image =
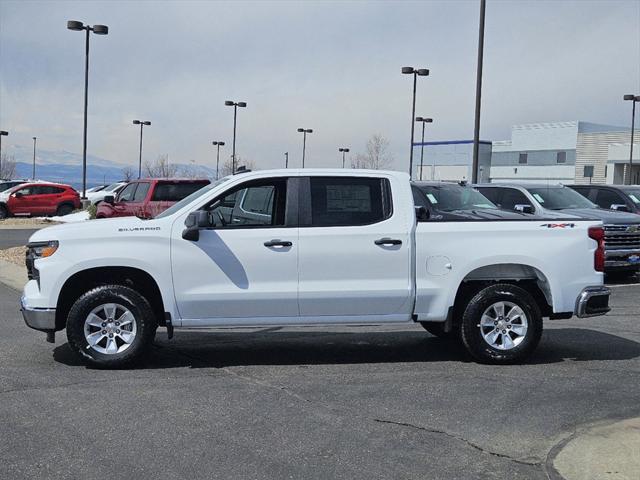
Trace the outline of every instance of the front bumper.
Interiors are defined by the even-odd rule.
[[[56,310],[49,308],[32,308],[27,305],[24,296],[21,299],[21,312],[26,325],[36,330],[47,332],[55,331],[55,324]]]
[[[582,290],[576,301],[575,312],[576,317],[583,318],[603,315],[610,311],[609,302],[609,297],[612,291],[608,288],[603,286],[591,286]]]

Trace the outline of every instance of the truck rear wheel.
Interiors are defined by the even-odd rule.
[[[470,300],[465,309],[461,325],[461,338],[468,352],[477,360],[483,363],[498,364],[508,364],[520,362],[528,357],[536,348],[540,340],[543,327],[541,312],[534,298],[525,290],[510,284],[496,284],[483,289]]]
[[[72,349],[90,365],[105,368],[118,368],[130,365],[138,360],[153,339],[156,327],[156,320],[151,306],[146,298],[131,288],[120,285],[103,285],[90,290],[78,298],[69,311],[66,328],[68,341]]]

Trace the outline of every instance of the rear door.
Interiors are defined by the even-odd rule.
[[[299,304],[302,321],[346,323],[357,321],[408,321],[412,308],[412,266],[410,238],[414,217],[406,218],[413,204],[410,194],[400,200],[393,200],[392,177],[378,176],[303,177],[300,199],[299,268]]]

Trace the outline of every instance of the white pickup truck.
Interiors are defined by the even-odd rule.
[[[545,219],[448,221],[431,217],[425,207],[414,207],[409,176],[399,172],[333,169],[254,171],[227,177],[196,192],[151,220],[127,217],[56,226],[40,230],[31,237],[27,254],[28,280],[20,303],[28,326],[46,332],[51,342],[55,332],[66,328],[69,344],[86,362],[104,367],[120,367],[140,358],[153,339],[158,326],[166,327],[171,339],[174,327],[268,326],[406,323],[418,322],[435,335],[459,339],[474,358],[486,363],[511,363],[524,360],[536,347],[542,334],[543,318],[558,319],[606,314],[610,291],[603,286],[603,230],[600,221]]]

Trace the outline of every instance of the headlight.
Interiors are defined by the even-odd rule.
[[[35,242],[27,244],[28,251],[27,255],[31,255],[33,259],[36,259],[49,257],[55,253],[59,245],[58,241],[48,241],[44,242]]]

